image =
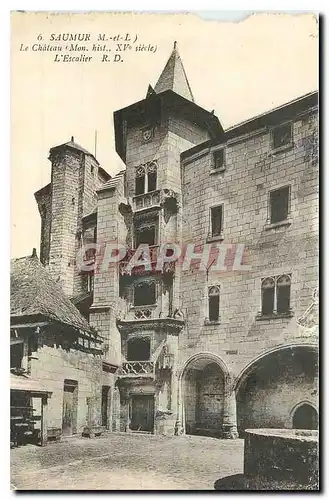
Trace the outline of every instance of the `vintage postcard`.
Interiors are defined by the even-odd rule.
[[[318,418],[319,414],[318,371],[318,217],[319,213],[318,96],[318,17],[316,13],[259,13],[207,11],[182,14],[90,12],[11,12],[11,204],[10,413],[11,486],[18,490],[280,490],[319,490]]]

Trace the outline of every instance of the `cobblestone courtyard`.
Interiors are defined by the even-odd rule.
[[[215,480],[225,476],[243,472],[243,440],[221,440],[205,437],[191,436],[167,437],[148,435],[111,434],[107,436],[93,439],[83,438],[70,438],[43,448],[30,445],[11,450],[11,481],[14,488],[24,490],[73,490],[77,489],[104,490],[150,489],[167,490],[213,490]]]

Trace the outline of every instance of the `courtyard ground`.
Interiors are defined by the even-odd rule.
[[[53,443],[43,448],[31,445],[22,446],[11,450],[11,479],[12,487],[21,490],[145,490],[213,490],[215,481],[219,478],[243,472],[243,440],[221,440],[207,437],[191,436],[169,437],[120,433],[92,439],[75,437],[63,439],[61,443]]]

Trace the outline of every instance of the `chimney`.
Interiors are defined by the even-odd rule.
[[[74,136],[71,136],[71,142],[74,142]]]
[[[32,257],[36,257],[37,259],[37,253],[36,248],[33,248],[32,255]]]

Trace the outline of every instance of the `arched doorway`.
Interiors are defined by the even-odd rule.
[[[311,405],[307,403],[303,403],[295,409],[292,420],[294,429],[301,429],[318,430],[318,414],[315,408]]]
[[[224,402],[225,380],[225,370],[219,363],[217,357],[204,354],[193,357],[188,363],[183,373],[181,386],[183,407],[183,424],[186,434],[214,436],[220,436],[222,432]]]
[[[236,388],[237,406],[237,421],[239,434],[243,437],[243,431],[248,428],[292,428],[291,405],[297,405],[301,400],[308,400],[316,397],[318,377],[318,357],[314,346],[304,345],[282,346],[260,357],[248,366],[239,377]],[[307,418],[309,423],[310,417],[306,415],[306,410],[303,417],[302,412],[296,418]]]

